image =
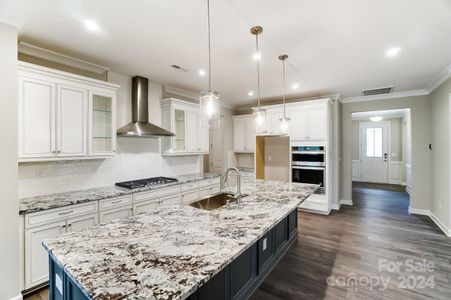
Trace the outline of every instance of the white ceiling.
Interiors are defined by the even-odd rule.
[[[387,119],[390,118],[402,118],[408,114],[409,112],[410,114],[410,109],[393,109],[395,110],[374,111],[370,111],[362,112],[352,113],[352,119],[355,120],[366,120],[373,116],[381,116]]]
[[[267,100],[281,98],[281,65],[277,58],[279,54],[288,53],[290,66],[287,71],[287,83],[299,82],[299,90],[287,89],[290,98],[308,97],[340,93],[345,97],[359,96],[362,89],[395,85],[395,92],[422,89],[440,72],[451,63],[451,1],[447,0],[317,0],[313,1],[301,0],[211,0],[212,19],[213,87],[220,91],[222,100],[232,106],[254,103],[256,98],[247,96],[248,90],[256,90],[256,66],[251,57],[254,50],[254,40],[249,31],[251,25],[262,25],[264,29],[261,42],[262,62],[262,97]],[[107,66],[116,71],[132,75],[138,74],[150,77],[153,81],[196,92],[207,88],[207,78],[198,76],[198,68],[207,69],[206,0],[135,0],[131,1],[85,0],[0,0],[0,21],[18,26],[21,40],[42,47]],[[101,31],[97,33],[87,31],[81,21],[87,18],[99,23]],[[394,45],[403,48],[399,56],[392,58],[385,57],[385,51]],[[189,72],[176,71],[170,68],[173,63],[187,68]]]

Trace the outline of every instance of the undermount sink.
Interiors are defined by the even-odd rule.
[[[214,196],[191,203],[190,206],[201,209],[210,211],[232,203],[236,202],[236,200],[233,196],[233,194],[225,193],[221,193]],[[242,194],[241,196],[242,198],[248,196],[247,194]]]

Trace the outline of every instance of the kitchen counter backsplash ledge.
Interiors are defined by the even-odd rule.
[[[58,208],[67,206],[95,201],[143,192],[186,183],[220,177],[220,174],[210,173],[195,173],[193,174],[189,174],[177,176],[172,176],[179,181],[170,183],[158,185],[154,185],[132,190],[119,187],[114,185],[110,186],[60,193],[57,193],[19,199],[19,214],[23,214]]]

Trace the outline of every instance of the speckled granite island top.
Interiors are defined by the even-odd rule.
[[[237,257],[285,217],[319,187],[315,185],[256,180],[243,186],[243,192],[251,195],[244,198],[241,205],[232,204],[230,208],[223,207],[212,211],[206,211],[191,207],[179,205],[161,208],[140,215],[103,224],[74,233],[66,234],[51,240],[44,241],[44,246],[54,258],[92,299],[184,299]]]
[[[131,190],[115,186],[109,186],[76,191],[52,194],[40,196],[19,199],[19,214],[29,213],[83,203],[121,196],[146,191],[177,185],[190,182],[219,177],[220,175],[212,173],[196,173],[194,174],[190,174],[178,176],[172,176],[179,180],[173,183],[154,185],[143,188]]]

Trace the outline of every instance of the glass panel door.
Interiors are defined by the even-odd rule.
[[[106,153],[114,151],[113,128],[112,129],[113,123],[113,97],[109,96],[96,94],[92,94],[92,107],[91,148],[91,152],[96,153]]]
[[[185,110],[181,109],[174,109],[174,129],[175,133],[174,142],[174,150],[177,151],[181,151],[185,150],[186,146],[186,134],[185,129],[186,119],[186,115]]]

